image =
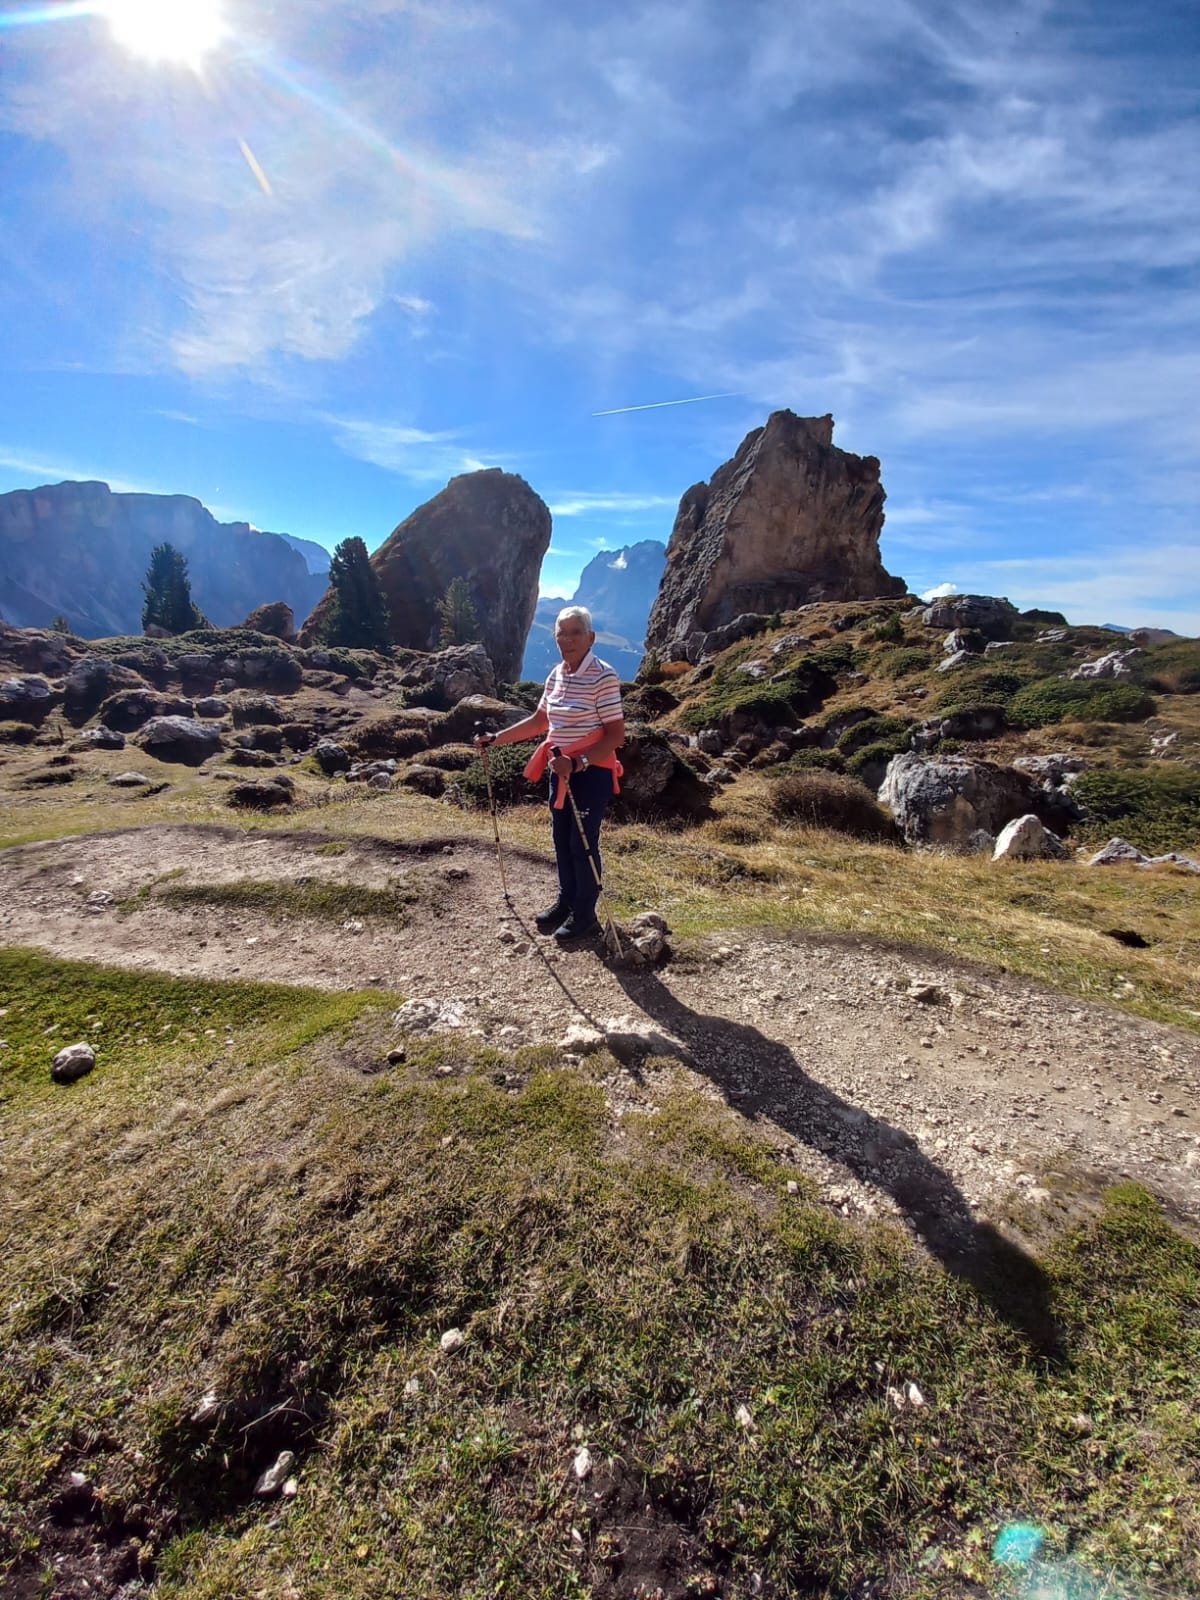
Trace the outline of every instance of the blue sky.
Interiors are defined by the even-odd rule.
[[[485,463],[521,472],[556,511],[543,587],[565,593],[597,548],[668,535],[680,493],[713,470],[773,408],[835,415],[837,443],[881,458],[889,500],[883,559],[918,592],[944,584],[1064,609],[1072,620],[1151,623],[1200,634],[1200,15],[1192,0],[1122,3],[721,0],[596,4],[535,0],[223,0],[224,37],[196,70],[139,52],[136,15],[116,38],[109,13],[147,0],[30,6],[0,0],[0,490],[76,476],[198,496],[218,514],[332,543],[357,533],[372,547],[452,474]],[[730,391],[732,398],[600,418],[600,410]]]

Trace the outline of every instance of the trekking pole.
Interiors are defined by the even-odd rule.
[[[623,959],[624,955],[616,925],[610,913],[600,874],[589,843],[578,806],[570,786],[569,776],[566,780],[566,792],[569,803],[598,892],[598,899],[606,922],[606,934],[611,934],[618,958]],[[554,746],[551,753],[556,757],[561,757],[562,753],[560,747]]]
[[[511,897],[507,885],[498,823],[498,819],[488,754],[489,746],[485,743],[480,752],[485,775],[489,806],[493,826],[500,878],[504,897],[507,902],[511,903]],[[474,724],[476,738],[490,735],[494,730],[483,722],[479,721]]]

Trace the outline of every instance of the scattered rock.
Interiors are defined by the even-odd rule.
[[[737,1425],[746,1431],[754,1431],[755,1426],[752,1415],[748,1407],[744,1403],[738,1405],[734,1413]]]
[[[412,764],[399,778],[400,784],[404,787],[431,798],[438,798],[444,793],[446,782],[444,774],[441,770],[424,764]]]
[[[462,1349],[466,1342],[465,1336],[459,1328],[451,1328],[442,1334],[439,1341],[441,1350],[445,1353],[453,1353]]]
[[[406,1062],[406,1050],[404,1046],[395,1046],[387,1052],[386,1060],[389,1065],[397,1065]]]
[[[563,1051],[583,1055],[594,1053],[605,1046],[605,1035],[600,1031],[586,1024],[574,1023],[568,1027],[558,1043],[558,1048]]]
[[[1046,829],[1038,817],[1032,814],[1026,814],[1007,823],[997,838],[992,857],[994,861],[1007,860],[1066,859],[1068,853],[1058,836]]]
[[[295,798],[293,781],[281,773],[269,779],[244,781],[234,784],[229,791],[227,802],[230,807],[257,810],[271,810],[292,804]]]
[[[213,1390],[204,1394],[191,1414],[189,1420],[190,1424],[194,1426],[205,1426],[215,1420],[220,1410],[219,1396]]]
[[[280,1493],[289,1477],[295,1460],[294,1452],[285,1449],[278,1456],[275,1462],[261,1474],[255,1486],[255,1495],[262,1498],[272,1497]]]
[[[322,739],[316,744],[313,754],[322,772],[327,776],[347,772],[351,765],[351,757],[342,745],[327,739]]]
[[[466,1003],[460,1000],[439,1000],[432,998],[417,998],[404,1003],[393,1016],[393,1025],[404,1032],[417,1033],[459,1029],[467,1026]]]
[[[216,725],[181,716],[154,717],[140,732],[136,741],[148,754],[161,761],[193,765],[198,765],[222,749],[220,732]]]
[[[30,675],[10,678],[0,683],[0,719],[23,721],[39,726],[59,699],[44,677],[36,675]]]
[[[198,699],[194,702],[194,711],[197,716],[208,719],[219,719],[229,715],[231,710],[230,702],[223,698],[215,696],[206,696]]]
[[[589,1449],[585,1445],[575,1453],[572,1463],[572,1470],[576,1480],[583,1481],[590,1475],[593,1465],[593,1460]]]
[[[103,725],[84,730],[73,742],[72,748],[79,751],[90,749],[117,750],[125,748],[126,738],[124,733]]]
[[[1120,837],[1116,837],[1111,840],[1087,862],[1088,866],[1105,866],[1119,864],[1150,865],[1151,859],[1147,854]]]
[[[604,1042],[615,1057],[625,1064],[635,1064],[651,1056],[664,1056],[673,1057],[690,1064],[691,1054],[680,1040],[655,1029],[636,1017],[623,1016],[607,1021],[604,1026]]]
[[[96,1065],[95,1053],[91,1045],[84,1043],[76,1043],[61,1049],[54,1058],[51,1068],[52,1081],[63,1084],[73,1083],[90,1073]]]
[[[1083,663],[1068,674],[1071,679],[1117,679],[1131,677],[1134,669],[1129,663],[1145,655],[1143,651],[1137,647],[1132,649],[1114,651],[1092,661]]]

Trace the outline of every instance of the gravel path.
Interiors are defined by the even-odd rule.
[[[367,838],[333,843],[324,834],[241,833],[216,827],[160,826],[21,847],[0,853],[0,943],[34,945],[59,955],[182,974],[349,988],[377,985],[410,996],[457,1003],[466,1024],[498,1043],[558,1041],[571,1024],[656,1029],[680,1041],[687,1063],[624,1064],[607,1079],[617,1142],[622,1115],[653,1107],[680,1074],[751,1119],[848,1214],[897,1214],[939,1252],[986,1220],[988,1203],[1017,1188],[1035,1205],[1050,1203],[1039,1176],[1054,1169],[1133,1177],[1148,1184],[1186,1216],[1200,1220],[1200,1038],[926,951],[898,949],[859,938],[743,933],[706,939],[660,970],[611,970],[593,949],[563,954],[532,934],[528,914],[552,897],[551,864],[524,852],[505,854],[518,918],[502,901],[493,848],[472,839],[404,846]],[[405,924],[367,917],[343,923],[157,902],[153,888],[168,876],[190,884],[319,880],[368,888],[402,885],[414,898]]]

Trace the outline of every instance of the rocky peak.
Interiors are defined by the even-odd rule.
[[[672,640],[718,628],[744,613],[768,614],[813,602],[903,595],[906,585],[883,570],[878,549],[885,497],[877,458],[856,456],[833,445],[833,417],[800,417],[787,410],[773,413],[764,426],[748,434],[732,460],[720,467],[709,482],[693,486],[683,495],[667,552],[667,569],[647,627],[647,649],[663,650]]]
[[[522,653],[536,607],[538,574],[551,536],[551,515],[546,505],[522,478],[496,467],[456,477],[435,497],[416,509],[370,557],[388,603],[393,643],[422,651],[437,647],[437,608],[452,580],[462,577],[468,586],[480,626],[481,641],[501,681],[512,681],[519,677]],[[317,638],[331,599],[328,592],[301,631],[301,644]]]

